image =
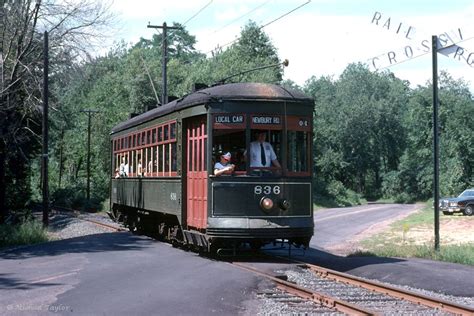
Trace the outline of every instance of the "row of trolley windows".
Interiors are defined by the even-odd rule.
[[[138,132],[113,140],[114,158],[114,164],[113,168],[115,177],[140,177],[163,176],[175,176],[177,169],[177,153],[176,130],[176,122],[170,122],[147,130]]]
[[[147,145],[165,142],[169,141],[176,140],[176,122],[172,122],[146,131],[140,132],[135,133],[115,140],[113,144],[114,151],[119,151],[132,148],[145,146]]]
[[[139,150],[133,150],[114,154],[115,176],[116,178],[123,177],[139,177],[172,176],[176,176],[177,166],[177,143],[172,143],[144,148]]]
[[[148,130],[139,132],[113,140],[115,177],[139,177],[162,176],[176,176],[177,166],[176,122],[171,122]],[[212,144],[212,165],[218,162],[222,153],[230,152],[232,156],[231,163],[235,165],[236,175],[247,174],[246,165],[247,160],[245,129],[214,129]],[[310,159],[311,139],[310,132],[298,130],[287,131],[286,172],[306,174],[310,171]],[[207,166],[207,138],[205,134],[204,127],[196,126],[188,137],[187,149],[188,171],[205,171]],[[266,141],[271,144],[278,160],[282,165],[282,130],[266,130]],[[258,130],[251,130],[252,138],[251,142],[255,140],[254,136]]]

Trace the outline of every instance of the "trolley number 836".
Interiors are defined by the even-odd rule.
[[[281,190],[280,186],[276,185],[277,186],[271,186],[267,185],[267,186],[258,185],[254,187],[254,193],[255,195],[259,195],[263,194],[268,195],[274,193],[272,194],[279,195],[281,191]]]

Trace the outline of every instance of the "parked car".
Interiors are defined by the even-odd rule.
[[[440,209],[445,215],[450,215],[456,212],[462,212],[464,215],[469,216],[473,215],[474,211],[474,188],[472,189],[468,189],[463,192],[456,198],[442,198],[439,203]]]

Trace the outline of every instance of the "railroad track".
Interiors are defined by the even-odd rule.
[[[122,227],[119,227],[95,220],[81,216],[82,215],[89,215],[76,210],[75,210],[62,207],[52,207],[52,210],[62,214],[66,214],[74,217],[84,221],[92,223],[99,226],[114,230],[115,231],[126,231],[128,230]]]
[[[283,257],[263,255],[267,258],[277,259],[282,262],[294,264],[298,270],[287,270],[285,275],[280,275],[271,274],[247,264],[240,262],[229,262],[233,265],[261,276],[275,283],[280,292],[268,292],[262,293],[267,299],[279,301],[292,307],[288,313],[295,314],[339,313],[351,315],[381,315],[385,314],[396,315],[474,315],[474,308],[432,297],[379,282],[368,280],[311,264]],[[67,214],[96,225],[117,231],[122,231],[126,229],[91,219],[84,218],[82,213],[74,210],[62,208],[53,208],[58,212]]]
[[[351,315],[443,315],[474,315],[474,308],[439,299],[378,282],[368,280],[310,264],[284,258],[276,257],[280,260],[285,260],[289,263],[294,263],[296,270],[284,271],[284,275],[277,275],[268,273],[248,264],[237,262],[232,262],[233,265],[261,276],[275,283],[280,292],[263,292],[265,298],[283,303],[291,306],[290,313],[295,314],[341,313]],[[307,305],[310,301],[312,306]]]

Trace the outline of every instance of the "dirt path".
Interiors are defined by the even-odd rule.
[[[441,216],[440,221],[440,242],[445,245],[459,244],[470,243],[474,243],[474,216]],[[415,226],[406,233],[405,237],[407,241],[418,245],[433,241],[434,237],[434,232],[433,225],[424,225],[420,226]]]

